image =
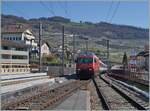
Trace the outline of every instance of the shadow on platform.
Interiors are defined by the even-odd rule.
[[[73,74],[69,75],[63,75],[58,77],[64,77],[69,80],[72,79],[73,79],[77,80],[78,78],[76,74]]]

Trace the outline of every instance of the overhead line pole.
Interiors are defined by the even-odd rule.
[[[62,28],[62,75],[64,75],[64,25]]]
[[[118,3],[116,7],[112,16],[110,19],[110,23],[111,23],[113,19],[116,14],[120,4],[120,1],[118,1]]]
[[[106,40],[107,46],[107,62],[108,70],[110,70],[110,66],[109,59],[109,40]]]
[[[75,60],[75,34],[73,34],[73,63]]]
[[[109,40],[107,40],[107,58],[109,61]]]
[[[88,52],[88,40],[86,40],[86,52]]]
[[[41,72],[42,64],[41,53],[41,49],[42,41],[41,43],[42,38],[41,40],[42,32],[42,23],[40,21],[39,26],[39,72]]]

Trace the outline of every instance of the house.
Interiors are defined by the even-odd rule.
[[[149,70],[149,52],[148,52],[144,54],[145,60],[145,68],[148,72]]]
[[[144,46],[144,51],[139,52],[136,56],[137,58],[137,66],[140,68],[138,69],[143,69],[149,71],[149,46],[147,45]]]
[[[30,72],[29,63],[29,46],[25,44],[14,41],[6,40],[1,40],[1,70],[1,74],[7,74],[28,73]]]
[[[48,56],[50,53],[51,55],[50,49],[51,49],[50,45],[46,42],[43,41],[41,47],[41,57]]]
[[[133,50],[132,49],[129,57],[129,60],[128,69],[133,72],[136,72],[137,70],[137,56],[136,58],[137,53],[134,49]]]
[[[143,67],[145,66],[145,56],[144,58],[145,51],[142,51],[138,53],[136,57],[137,57],[137,65],[142,68]]]
[[[8,40],[12,41],[21,42],[27,45],[29,45],[33,48],[36,48],[37,47],[37,43],[35,43],[35,37],[31,31],[31,29],[24,25],[20,24],[17,24],[13,25],[9,25],[5,26],[2,30],[2,40]]]
[[[36,55],[38,54],[36,53],[31,53],[33,52],[37,52],[37,43],[35,41],[35,37],[32,32],[32,31],[27,25],[19,24],[11,24],[13,25],[8,25],[4,26],[4,29],[3,27],[1,36],[2,40],[6,40],[13,41],[23,44],[24,44],[29,46],[29,53],[30,59],[34,59],[31,57],[35,57],[33,55],[37,54]]]
[[[37,43],[35,43],[35,37],[31,31],[31,29],[27,26],[21,24],[18,24],[14,25],[10,25],[4,26],[4,28],[2,30],[2,35],[1,33],[2,39],[3,40],[9,40],[19,42],[21,42],[27,45],[30,45],[32,49],[35,49],[37,47]]]

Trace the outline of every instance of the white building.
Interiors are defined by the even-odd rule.
[[[11,25],[5,26],[2,30],[2,35],[1,33],[2,39],[3,40],[7,40],[21,42],[27,44],[25,45],[29,45],[33,48],[31,49],[36,49],[37,47],[37,43],[35,43],[35,37],[31,31],[27,26],[22,25],[18,24],[20,25]]]
[[[0,50],[1,58],[1,68],[0,70],[1,74],[15,74],[20,73],[18,74],[24,73],[28,73],[30,72],[29,63],[29,50],[28,46],[22,43],[19,43],[15,41],[5,40],[1,40],[1,52]]]
[[[48,43],[47,42],[43,42],[41,46],[41,55],[42,57],[45,56],[49,56],[47,55],[51,54],[50,49],[50,47]]]

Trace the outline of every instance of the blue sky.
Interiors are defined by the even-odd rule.
[[[110,22],[117,24],[131,25],[141,27],[148,28],[149,24],[148,16],[148,0],[143,0],[143,2],[139,1],[133,2],[121,1],[117,10],[114,17],[113,18],[111,22],[110,20],[111,16],[112,18],[113,13],[116,8],[118,3],[117,1],[113,2],[113,4],[112,1],[108,2],[100,1],[87,1],[89,2],[83,1],[77,1],[79,2],[71,1],[65,2],[61,1],[45,1],[41,2],[37,1],[28,1],[18,2],[12,1],[14,2],[6,1],[2,2],[2,14],[10,14],[19,16],[23,17],[27,19],[32,18],[46,17],[57,16],[61,16],[69,18],[73,21],[79,22],[80,21],[88,21],[96,23],[97,22],[103,21]],[[110,11],[109,10],[109,9],[111,5],[112,4],[112,7]],[[109,12],[109,17],[108,15],[107,17],[108,13]]]

